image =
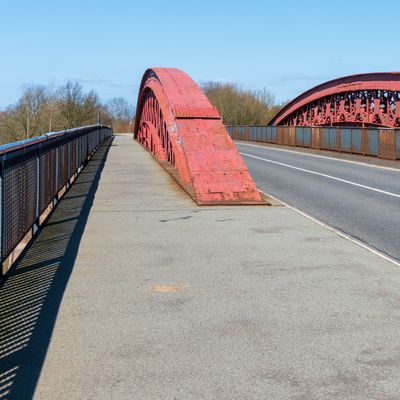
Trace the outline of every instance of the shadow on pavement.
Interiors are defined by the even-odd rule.
[[[79,176],[76,182],[65,195],[37,237],[14,267],[0,288],[0,399],[23,400],[32,398],[37,384],[64,292],[72,271],[80,242],[94,198],[112,140],[110,139],[98,150]]]

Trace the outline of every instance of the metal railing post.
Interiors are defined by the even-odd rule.
[[[4,162],[4,158],[5,157],[1,156],[0,177],[0,261],[1,259],[0,264],[1,265],[0,272],[0,277],[2,277],[4,273],[3,270],[3,228],[4,210],[4,206],[3,185],[3,180]]]
[[[57,140],[56,155],[56,160],[55,179],[55,203],[57,203],[58,199],[59,181],[59,144],[58,146],[59,140]]]
[[[75,160],[76,167],[74,173],[75,178],[77,177],[78,173],[79,164],[78,166],[79,160],[79,139],[77,136],[76,141],[76,143]]]
[[[69,140],[67,143],[67,184],[66,182],[67,189],[69,188],[71,175],[71,161],[70,159],[71,155],[70,146],[71,142]]]
[[[37,175],[36,184],[36,222],[38,228],[39,226],[40,209],[39,211],[40,204],[40,153],[41,145],[40,143],[37,150],[36,161],[36,177]]]

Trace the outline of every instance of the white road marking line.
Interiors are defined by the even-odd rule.
[[[366,244],[355,238],[332,226],[314,217],[279,199],[274,196],[267,193],[259,189],[258,190],[263,193],[268,197],[270,197],[281,203],[285,206],[299,214],[307,218],[329,230],[341,237],[357,245],[378,256],[386,260],[399,267],[400,267],[400,262],[393,258]]]
[[[288,164],[256,156],[246,153],[240,152],[240,154],[245,156],[263,161],[279,165],[292,169],[297,170],[315,175],[321,176],[330,179],[355,186],[387,195],[395,197],[400,198],[400,194],[393,193],[376,188],[364,185],[354,182],[343,179],[329,175],[310,170],[298,167]]]
[[[307,153],[306,152],[290,150],[288,149],[283,149],[267,146],[238,142],[237,144],[245,146],[254,147],[271,150],[276,151],[287,152],[289,153],[302,155],[326,159],[334,161],[349,163],[363,166],[388,170],[400,173],[400,169],[389,167],[382,166],[355,161],[320,155]]]

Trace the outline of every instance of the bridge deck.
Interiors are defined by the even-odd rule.
[[[237,399],[396,398],[400,386],[398,336],[400,325],[400,271],[391,264],[284,207],[197,207],[144,149],[125,136],[117,136],[109,150],[103,146],[59,205],[43,230],[0,291],[2,316],[0,366],[0,396],[10,399],[75,399]]]

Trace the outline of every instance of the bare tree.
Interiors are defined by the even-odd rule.
[[[98,117],[98,113],[102,110],[102,105],[98,95],[94,91],[90,91],[88,94],[84,95],[81,107],[81,116],[80,114],[81,121],[80,125],[88,125],[97,123]]]
[[[69,127],[73,127],[78,126],[81,119],[81,110],[80,110],[83,100],[83,96],[82,89],[81,85],[76,82],[71,81],[67,81],[66,84],[59,88],[57,95],[58,101],[58,117],[60,126],[64,129]]]
[[[112,126],[114,131],[119,132],[129,132],[132,128],[132,120],[134,116],[134,107],[128,103],[126,99],[122,97],[114,97],[108,101],[106,107],[108,112],[112,119]]]
[[[111,99],[106,105],[102,103],[97,93],[93,91],[85,92],[79,83],[72,81],[68,81],[63,85],[57,88],[53,85],[43,86],[34,86],[26,87],[17,103],[0,112],[0,143],[9,142],[26,138],[52,131],[57,131],[70,128],[97,123],[99,113],[101,116],[101,123],[113,126],[116,131],[129,131],[132,125],[130,123],[133,116],[133,107],[123,98]]]
[[[133,106],[130,105],[125,98],[121,97],[114,97],[107,102],[107,108],[110,114],[113,119],[128,120],[132,119],[132,118],[134,114],[134,110]]]
[[[254,91],[248,90],[244,90],[235,84],[231,83],[205,82],[201,86],[203,91],[207,96],[213,105],[218,109],[225,124],[230,125],[266,125],[275,114],[280,105],[276,104],[274,95],[264,88],[264,89]]]
[[[32,86],[25,89],[23,94],[13,111],[15,123],[16,123],[15,129],[25,132],[24,133],[25,138],[28,138],[36,134],[44,128],[46,116],[45,115],[45,111],[48,101],[46,90],[45,86]]]

